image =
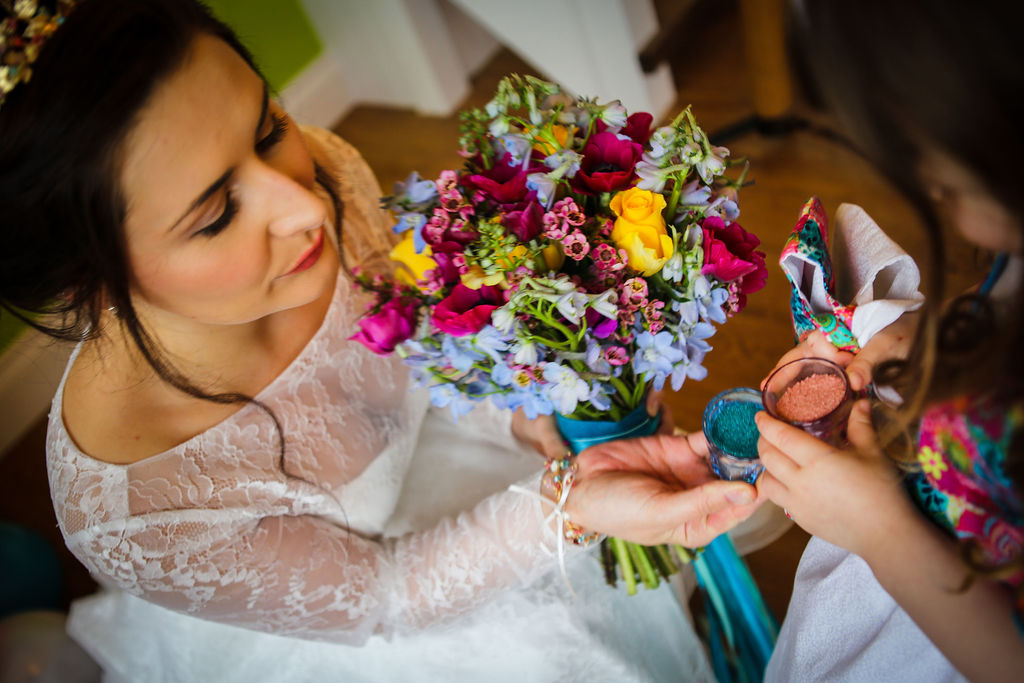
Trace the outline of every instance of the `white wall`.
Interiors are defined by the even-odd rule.
[[[469,79],[503,44],[548,79],[558,82],[575,94],[598,97],[602,102],[619,98],[630,111],[650,111],[657,119],[667,113],[675,98],[673,80],[667,64],[652,74],[643,74],[638,61],[639,51],[658,29],[652,0],[393,0],[301,0],[324,45],[324,54],[281,93],[284,101],[300,121],[328,127],[343,117],[352,107],[365,104],[408,108],[427,115],[449,115],[459,108],[469,89]]]

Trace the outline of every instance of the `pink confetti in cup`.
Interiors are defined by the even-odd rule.
[[[766,411],[774,417],[802,429],[812,435],[833,445],[841,445],[845,440],[845,429],[853,401],[853,395],[845,370],[831,361],[821,358],[806,358],[793,361],[780,367],[768,378],[762,391],[762,398]]]

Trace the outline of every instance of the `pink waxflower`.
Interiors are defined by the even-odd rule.
[[[567,256],[577,261],[581,260],[587,255],[590,250],[590,246],[585,235],[580,230],[576,230],[571,233],[562,239],[563,250]]]
[[[552,211],[563,220],[570,225],[578,227],[584,223],[586,217],[580,208],[571,197],[566,197],[554,204]]]
[[[738,282],[738,289],[736,311],[742,310],[746,302],[746,295],[757,291],[764,286],[767,278],[767,269],[765,265],[765,253],[756,249],[760,243],[759,239],[734,222],[727,225],[721,217],[711,216],[705,218],[702,227],[704,242],[703,246],[705,257],[702,273],[714,277],[723,282]]]
[[[666,304],[662,301],[655,300],[649,302],[644,306],[643,311],[650,332],[655,333],[664,328],[663,314],[661,310]]]
[[[393,352],[396,346],[411,337],[416,327],[418,304],[414,299],[391,299],[382,305],[377,313],[358,320],[359,331],[348,339],[361,343],[376,354],[385,355]]]
[[[630,360],[629,354],[625,348],[621,346],[611,346],[605,349],[605,358],[610,365],[615,366],[621,366],[627,364]]]
[[[435,183],[438,194],[441,195],[451,192],[458,192],[458,178],[457,173],[453,170],[445,170],[440,173],[438,180]]]
[[[622,290],[622,302],[635,307],[642,307],[646,305],[648,301],[648,286],[646,280],[640,277],[635,277],[627,280],[623,283]]]
[[[489,322],[493,311],[504,303],[501,287],[484,285],[477,289],[472,289],[460,283],[456,283],[449,295],[435,306],[432,313],[432,322],[442,332],[457,337],[476,333]]]
[[[551,210],[543,215],[542,221],[545,236],[552,240],[560,240],[568,234],[569,227],[559,215]]]

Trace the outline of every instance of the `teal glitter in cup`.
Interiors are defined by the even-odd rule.
[[[709,459],[712,470],[720,478],[728,480],[742,480],[753,484],[764,468],[760,462],[757,449],[759,434],[754,418],[756,413],[764,409],[760,392],[754,389],[741,387],[727,390],[717,395],[708,403],[703,416],[703,430],[709,445]]]

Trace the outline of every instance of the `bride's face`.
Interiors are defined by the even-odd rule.
[[[178,317],[208,324],[239,324],[309,303],[331,286],[337,271],[337,253],[330,238],[328,206],[314,192],[314,164],[300,132],[275,101],[269,100],[266,85],[228,45],[214,37],[200,36],[180,69],[156,89],[126,142],[120,176],[127,207],[125,228],[136,306],[145,317]]]

